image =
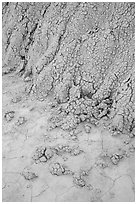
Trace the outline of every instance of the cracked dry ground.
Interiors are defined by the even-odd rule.
[[[32,97],[27,97],[24,91],[24,82],[17,76],[11,74],[3,76],[3,161],[3,201],[23,201],[82,201],[134,201],[134,138],[130,138],[126,135],[113,136],[106,130],[104,128],[91,125],[86,122],[81,123],[74,131],[65,131],[58,128],[51,130],[47,128],[47,121],[50,114],[50,103],[48,100],[43,102],[38,101]],[[9,111],[14,111],[9,117],[5,117],[5,113],[12,113]]]
[[[135,145],[135,117],[134,113],[135,105],[135,91],[134,87],[135,79],[135,58],[135,3],[117,3],[67,2],[54,3],[4,2],[2,6],[2,30],[3,36],[2,43],[3,103],[3,175],[3,201],[13,202],[18,201],[45,201],[86,201],[94,202],[119,201],[134,201],[135,187],[134,183],[135,165],[134,157]]]

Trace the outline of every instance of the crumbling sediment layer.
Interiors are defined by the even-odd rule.
[[[30,88],[29,91],[36,95],[38,99],[43,100],[50,96],[54,98],[54,103],[52,104],[53,114],[50,120],[52,127],[60,127],[64,129],[74,129],[80,123],[87,120],[92,123],[96,124],[101,121],[108,126],[113,134],[118,132],[128,134],[133,137],[135,125],[134,107],[135,93],[134,86],[135,76],[134,71],[135,67],[134,63],[135,45],[135,3],[128,2],[116,3],[91,3],[87,2],[75,3],[66,3],[3,3],[2,7],[3,19],[3,74],[7,74],[12,71],[16,71],[16,73],[20,73],[28,83]]]

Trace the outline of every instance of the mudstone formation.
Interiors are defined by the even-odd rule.
[[[2,55],[3,66],[2,69],[3,75],[14,72],[24,78],[27,93],[35,95],[38,100],[46,100],[48,96],[52,98],[51,109],[52,113],[49,120],[50,128],[60,127],[64,130],[72,130],[76,128],[79,123],[86,121],[97,125],[100,123],[109,128],[112,134],[122,133],[134,137],[135,122],[134,109],[135,91],[134,87],[135,77],[134,71],[135,39],[135,3],[107,3],[91,3],[87,2],[63,3],[37,3],[9,3],[4,2],[2,5],[2,29],[3,33],[2,44],[3,57]],[[7,116],[12,118],[14,116]]]

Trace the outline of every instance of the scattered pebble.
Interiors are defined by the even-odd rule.
[[[91,126],[89,124],[85,124],[84,128],[86,133],[90,133],[91,131]]]
[[[43,155],[44,157],[45,147],[41,146],[39,147],[37,147],[34,154],[33,155],[32,159],[36,161],[39,160]]]
[[[47,148],[44,154],[45,154],[45,156],[47,159],[48,160],[53,157],[53,151],[49,148]]]
[[[26,121],[25,117],[19,117],[17,123],[15,123],[19,126],[24,124],[27,120]]]
[[[27,180],[33,180],[39,177],[38,176],[36,173],[29,171],[24,171],[23,173],[22,171],[22,176]]]
[[[111,159],[111,162],[115,165],[117,165],[119,163],[120,159],[124,158],[123,157],[122,155],[117,154],[113,154],[110,159]]]
[[[39,161],[42,162],[47,162],[47,160],[45,156],[43,156],[39,158]]]
[[[13,119],[15,115],[15,111],[8,111],[10,112],[6,112],[4,116],[7,122],[9,122]]]

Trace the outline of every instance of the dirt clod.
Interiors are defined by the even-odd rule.
[[[27,121],[25,117],[19,117],[17,122],[16,123],[17,126],[20,126],[24,124],[25,122],[26,124],[26,120]]]
[[[13,119],[15,115],[15,111],[8,111],[10,112],[6,112],[4,116],[4,118],[5,118],[7,122],[9,122]]]

